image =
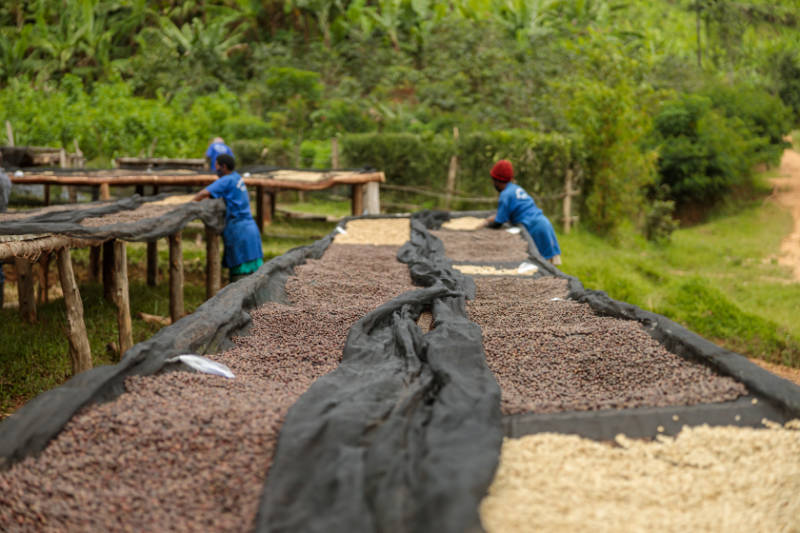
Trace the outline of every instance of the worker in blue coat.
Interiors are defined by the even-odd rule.
[[[485,219],[488,226],[498,227],[506,222],[523,225],[528,230],[541,256],[555,265],[561,265],[561,251],[553,228],[550,222],[527,192],[512,181],[514,176],[513,167],[509,160],[500,160],[493,167],[490,172],[495,189],[500,193],[496,214]]]
[[[262,243],[259,231],[251,213],[247,188],[242,177],[235,170],[235,160],[230,154],[222,154],[216,157],[215,167],[218,179],[193,197],[193,201],[200,201],[210,197],[223,199],[226,206],[225,227],[222,234],[224,243],[223,266],[230,268],[230,281],[234,282],[256,271],[263,263]]]
[[[205,154],[206,159],[209,163],[211,171],[216,171],[216,160],[219,155],[226,154],[234,157],[233,151],[224,141],[222,137],[215,137],[209,145]]]

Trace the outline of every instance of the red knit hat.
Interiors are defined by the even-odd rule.
[[[497,162],[493,167],[490,172],[491,177],[497,180],[507,182],[512,180],[514,175],[513,168],[511,162],[504,159]]]

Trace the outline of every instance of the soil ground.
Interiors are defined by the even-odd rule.
[[[792,233],[785,238],[781,245],[779,263],[792,269],[795,279],[800,281],[800,152],[788,148],[784,152],[779,170],[779,176],[770,180],[774,188],[773,197],[778,204],[790,210],[794,220],[794,227]]]

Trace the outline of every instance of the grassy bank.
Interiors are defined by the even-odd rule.
[[[782,238],[791,231],[791,215],[764,197],[724,209],[705,224],[676,231],[669,245],[658,246],[626,232],[613,244],[583,231],[560,236],[565,262],[562,270],[581,279],[586,287],[605,291],[612,297],[666,316],[720,345],[748,356],[800,368],[800,282],[793,280],[789,269],[779,265],[777,259]]]

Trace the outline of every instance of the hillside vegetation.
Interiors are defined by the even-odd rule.
[[[423,0],[333,0],[176,2],[44,0],[37,2],[9,1],[0,8],[0,120],[12,123],[17,144],[73,147],[75,140],[94,165],[103,167],[119,155],[201,156],[211,136],[221,135],[232,143],[241,163],[312,167],[330,167],[330,138],[339,136],[345,165],[381,167],[393,183],[443,188],[451,154],[462,162],[456,188],[468,195],[491,193],[484,172],[496,157],[509,157],[517,163],[520,183],[541,195],[563,190],[563,175],[570,169],[582,191],[578,208],[584,225],[598,233],[612,233],[627,219],[655,241],[669,236],[673,212],[716,203],[734,187],[748,186],[754,164],[776,162],[786,132],[800,120],[800,0],[743,3],[720,0],[665,1],[545,0],[458,0],[446,3]],[[545,208],[554,216],[557,204]]]

